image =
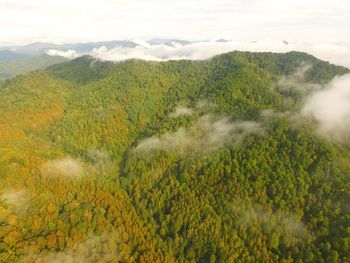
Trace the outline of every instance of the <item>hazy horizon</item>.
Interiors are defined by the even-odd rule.
[[[261,1],[223,0],[215,0],[177,2],[154,0],[141,1],[135,0],[105,0],[97,2],[91,0],[83,1],[52,1],[34,0],[29,2],[24,0],[0,0],[0,25],[2,32],[1,45],[22,45],[36,42],[67,43],[104,41],[119,39],[135,39],[170,38],[196,40],[213,40],[222,38],[246,41],[263,40],[284,40],[294,42],[304,41],[309,42],[350,41],[350,37],[346,34],[350,24],[350,5],[346,0],[322,1],[289,1],[265,0]]]
[[[284,40],[273,40],[265,41],[261,40],[251,41],[221,39],[221,41],[215,40],[192,41],[185,39],[157,38],[155,39],[123,39],[108,41],[65,43],[60,44],[40,42],[32,43],[28,45],[18,46],[10,46],[0,47],[0,50],[9,50],[22,53],[46,54],[52,56],[59,56],[73,59],[85,55],[89,55],[102,60],[115,61],[120,61],[134,58],[155,61],[178,60],[186,59],[197,60],[207,59],[217,55],[232,51],[268,52],[283,53],[293,51],[305,52],[325,61],[350,68],[350,42],[334,42],[330,41],[326,42],[305,42],[301,41],[297,42],[292,42]]]

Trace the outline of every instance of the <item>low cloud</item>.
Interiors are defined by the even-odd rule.
[[[294,89],[306,94],[312,91],[319,90],[321,87],[321,85],[314,83],[306,83],[305,80],[305,75],[308,71],[312,69],[312,65],[303,63],[301,63],[301,65],[296,69],[294,73],[288,76],[284,76],[277,82],[277,86],[280,91],[284,91]]]
[[[175,112],[172,112],[169,116],[173,118],[175,118],[185,115],[191,115],[193,114],[193,110],[192,109],[182,105],[177,105],[174,111]]]
[[[7,191],[2,194],[1,195],[0,199],[6,202],[7,203],[11,204],[15,204],[15,205],[22,202],[25,199],[26,193],[24,190],[10,190],[12,191]]]
[[[110,159],[108,154],[107,151],[103,150],[104,149],[90,148],[87,153],[88,157],[91,161],[94,166],[100,166],[110,161],[108,160]]]
[[[220,118],[216,118],[211,115],[204,115],[189,127],[183,127],[174,132],[167,132],[159,136],[154,136],[144,140],[139,143],[134,150],[136,152],[142,152],[155,150],[174,151],[185,154],[194,152],[215,150],[229,144],[238,143],[248,135],[252,133],[257,133],[262,131],[261,125],[255,122],[245,121],[231,121],[228,117]]]
[[[318,129],[320,133],[330,136],[335,139],[339,140],[348,139],[350,132],[350,74],[339,77],[336,77],[321,90],[311,94],[306,101],[302,110],[302,115],[314,117],[318,124]]]
[[[58,159],[49,161],[43,165],[41,169],[41,173],[43,176],[52,177],[56,177],[61,176],[70,177],[72,178],[81,176],[84,172],[83,164],[79,161],[73,158],[69,157],[66,157],[62,159]]]
[[[27,191],[23,190],[18,190],[11,189],[4,191],[0,196],[0,201],[7,205],[11,210],[15,211],[19,211],[26,208],[27,203],[28,199],[28,195]]]
[[[180,104],[176,106],[173,112],[169,114],[169,117],[174,118],[178,118],[178,117],[186,115],[189,116],[193,115],[195,113],[203,113],[205,110],[216,107],[215,106],[215,104],[209,101],[204,99],[199,99],[201,100],[198,100],[193,108],[188,107],[186,104]]]
[[[195,107],[196,110],[202,110],[208,108],[214,108],[216,105],[212,102],[208,100],[204,99],[201,99],[197,101]]]
[[[144,45],[139,45],[133,48],[127,47],[118,47],[111,49],[104,47],[96,48],[90,54],[95,57],[103,60],[120,61],[135,58],[139,59],[156,61],[177,60],[187,59],[196,60],[201,60],[209,58],[221,53],[231,51],[235,48],[227,43],[215,42],[200,42],[188,44],[182,44],[175,42],[171,45],[166,44]]]
[[[298,239],[305,239],[309,237],[309,234],[306,228],[304,223],[295,216],[291,214],[280,211],[272,212],[262,208],[261,206],[255,206],[249,209],[242,207],[240,212],[238,214],[239,224],[248,226],[252,226],[261,225],[262,231],[266,234],[280,233],[280,234]]]
[[[222,42],[214,41],[205,41],[186,44],[175,42],[171,44],[165,44],[151,45],[149,44],[139,45],[133,48],[127,47],[118,47],[110,49],[103,47],[95,49],[89,54],[103,60],[120,61],[133,58],[156,61],[175,60],[185,59],[200,60],[211,58],[216,55],[236,50],[258,52],[278,52],[282,53],[292,51],[297,51],[306,52],[324,60],[329,61],[332,63],[350,67],[350,43],[335,43],[331,42],[315,43],[300,42],[290,43],[283,41],[226,41]]]
[[[102,174],[107,172],[115,167],[107,151],[103,149],[92,148],[87,151],[87,158],[89,162],[85,170],[92,173],[97,173]]]
[[[0,221],[5,222],[7,222],[11,224],[16,222],[16,216],[14,215],[17,215],[22,212],[25,212],[28,207],[29,201],[29,195],[27,191],[26,190],[14,189],[6,189],[1,193],[0,194]]]
[[[102,60],[117,61],[121,61],[134,58],[139,59],[155,61],[178,60],[184,59],[199,60],[207,59],[220,54],[236,50],[242,51],[261,52],[274,52],[283,53],[291,51],[296,51],[305,52],[332,63],[345,66],[350,68],[350,43],[346,42],[341,43],[337,42],[298,42],[276,41],[207,41],[189,42],[175,41],[168,43],[153,44],[150,42],[133,40],[137,47],[118,46],[111,48],[104,46],[94,48],[91,52],[87,52],[81,53],[74,50],[63,51],[61,50],[49,50],[46,54],[54,56],[63,56],[69,58],[73,58],[84,55],[90,55]]]
[[[29,254],[25,255],[21,258],[21,262],[46,262],[50,263],[69,262],[114,262],[125,261],[129,255],[127,253],[120,251],[121,244],[123,244],[125,249],[126,245],[122,240],[119,229],[123,228],[121,226],[120,228],[97,236],[90,236],[81,241],[75,243],[69,248],[59,251],[55,252],[49,251],[43,252],[39,254]],[[105,249],[106,246],[114,249]]]
[[[71,59],[78,57],[79,55],[75,50],[71,50],[65,51],[55,50],[51,49],[46,52],[47,55],[52,56],[59,56]]]

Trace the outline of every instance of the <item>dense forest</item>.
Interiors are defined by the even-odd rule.
[[[348,69],[319,60],[305,53],[291,52],[283,54],[240,52],[236,51],[201,61],[186,61],[148,62],[140,60],[129,60],[117,63],[105,62],[86,56],[0,82],[0,262],[350,262],[350,159],[349,144],[345,141],[340,142],[318,133],[316,121],[300,115],[305,98],[314,86],[321,87],[335,77],[350,73]]]

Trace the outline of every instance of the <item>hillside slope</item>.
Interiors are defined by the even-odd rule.
[[[35,70],[39,69],[43,69],[54,64],[63,62],[69,60],[65,58],[58,56],[41,55],[35,56],[28,56],[23,55],[23,57],[17,57],[16,59],[1,61],[0,59],[0,79],[7,79],[15,76],[21,74],[29,72]]]
[[[318,135],[314,121],[297,116],[310,86],[326,83],[336,76],[349,73],[348,69],[330,64],[304,53],[294,52],[283,54],[265,53],[231,52],[205,61],[184,61],[150,62],[133,60],[117,63],[97,61],[90,57],[84,57],[0,82],[0,262],[46,262],[50,261],[97,262],[277,262],[345,262],[350,260],[350,224],[349,209],[350,193],[349,152],[347,143],[337,143]]]

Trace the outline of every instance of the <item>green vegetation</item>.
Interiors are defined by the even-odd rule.
[[[0,262],[46,262],[51,261],[100,262],[350,262],[350,180],[349,153],[347,144],[340,145],[316,135],[314,123],[302,119],[297,123],[282,112],[298,112],[304,95],[302,90],[282,90],[276,84],[282,77],[293,74],[304,63],[313,67],[304,74],[307,83],[325,83],[337,75],[348,73],[348,69],[329,64],[304,53],[292,52],[284,54],[265,53],[231,52],[206,61],[184,61],[150,62],[136,60],[114,63],[97,61],[89,57],[84,57],[0,82]]]

